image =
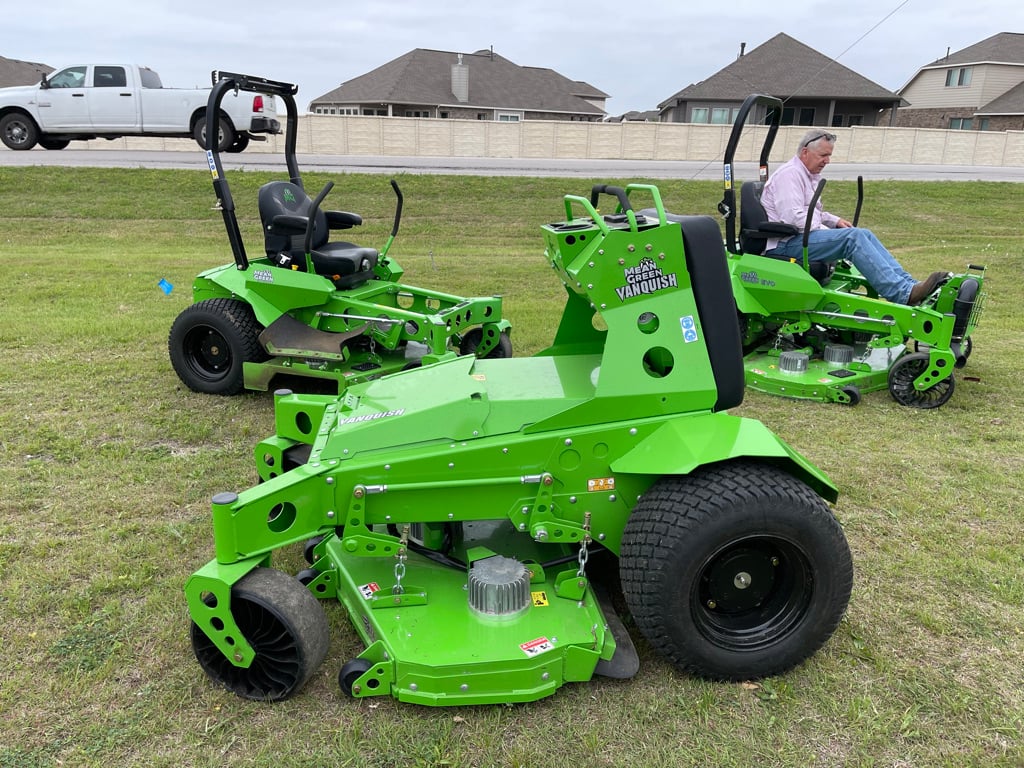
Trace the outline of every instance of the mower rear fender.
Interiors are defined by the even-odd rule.
[[[614,473],[653,476],[688,475],[699,467],[742,458],[759,460],[777,467],[803,482],[826,500],[835,503],[839,491],[826,475],[759,421],[720,413],[674,419],[664,423],[632,449],[613,461],[610,466]]]
[[[320,276],[277,268],[266,263],[254,262],[245,270],[238,270],[233,264],[206,271],[197,277],[193,286],[194,301],[224,296],[238,298],[251,306],[258,321],[266,327],[283,314],[292,310],[321,306],[329,301],[334,290],[333,285],[328,279]]]

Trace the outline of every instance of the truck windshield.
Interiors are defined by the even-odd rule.
[[[85,65],[78,67],[70,67],[60,71],[47,79],[48,83],[51,88],[75,88],[84,87],[85,83],[86,69]]]

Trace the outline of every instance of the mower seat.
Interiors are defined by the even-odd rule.
[[[312,201],[300,186],[291,182],[275,181],[261,186],[258,195],[258,206],[264,233],[266,253],[275,265],[300,271],[306,271],[305,237]],[[362,223],[361,217],[353,213],[318,209],[315,214],[310,245],[310,255],[315,273],[330,278],[338,289],[352,288],[364,283],[372,276],[379,257],[378,250],[343,241],[328,242],[331,230],[348,229]]]
[[[800,235],[800,230],[795,226],[787,223],[770,221],[761,202],[761,195],[764,186],[764,182],[745,182],[740,187],[740,245],[743,252],[789,262],[791,258],[780,254],[764,253],[768,238],[786,238]],[[809,273],[823,286],[828,284],[835,269],[835,262],[809,261]]]

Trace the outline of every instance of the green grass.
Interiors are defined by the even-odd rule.
[[[736,412],[761,419],[830,474],[842,493],[835,509],[853,549],[857,580],[847,616],[827,646],[797,671],[756,684],[722,685],[681,676],[637,640],[643,666],[635,680],[577,683],[536,704],[435,710],[379,699],[353,701],[338,694],[337,668],[361,649],[339,606],[327,606],[333,636],[327,662],[298,697],[274,706],[243,701],[211,685],[192,658],[182,585],[213,554],[208,502],[215,493],[253,485],[252,446],[274,430],[271,397],[253,394],[223,399],[185,391],[170,367],[165,342],[172,320],[189,302],[195,273],[230,259],[208,173],[184,171],[2,168],[0,172],[0,356],[0,768],[11,766],[621,766],[1018,766],[1024,763],[1024,475],[1020,446],[1024,415],[1017,373],[1024,344],[1021,215],[1024,184],[869,182],[863,218],[914,274],[986,263],[987,311],[951,402],[934,413],[901,408],[883,392],[867,395],[857,408],[794,402],[751,393]],[[407,210],[393,252],[413,284],[467,294],[504,293],[517,354],[531,354],[550,342],[564,293],[543,262],[539,225],[562,218],[562,194],[586,195],[594,182],[654,181],[641,179],[528,179],[401,175]],[[391,225],[392,196],[385,176],[341,175],[328,204],[365,215],[359,242],[382,244]],[[712,214],[721,194],[718,183],[669,181],[660,185],[670,210]],[[230,172],[249,250],[260,251],[254,192],[269,174]],[[855,185],[835,181],[825,195],[829,210],[852,213]],[[302,555],[288,551],[278,565],[298,569]],[[306,185],[317,190],[329,177],[310,173]],[[168,297],[156,285],[163,278],[177,286]]]

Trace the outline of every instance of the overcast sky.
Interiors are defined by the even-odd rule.
[[[705,78],[733,62],[743,41],[748,52],[782,31],[889,90],[898,90],[924,65],[1000,32],[1024,32],[1024,7],[1019,0],[883,0],[840,1],[742,0],[719,2],[680,0],[557,2],[550,0],[391,0],[276,2],[203,3],[159,0],[105,0],[95,13],[77,0],[55,0],[5,13],[0,29],[0,55],[59,68],[75,64],[129,62],[157,69],[165,86],[209,85],[209,71],[216,68],[296,83],[300,111],[318,96],[417,47],[469,53],[488,48],[519,65],[551,68],[572,79],[585,81],[610,95],[606,110],[611,114],[650,109],[687,85]]]

